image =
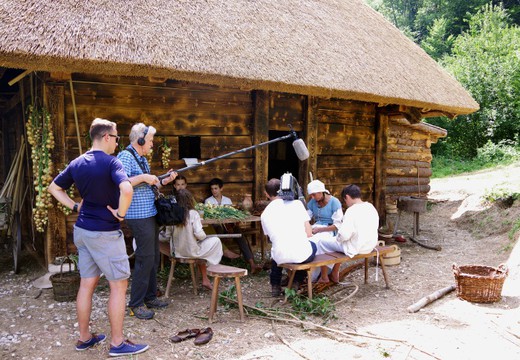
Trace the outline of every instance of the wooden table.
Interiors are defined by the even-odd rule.
[[[202,224],[203,226],[210,225],[221,225],[228,224],[233,225],[233,229],[229,233],[235,233],[245,235],[259,235],[260,240],[261,254],[261,260],[264,261],[265,254],[266,240],[261,228],[259,223],[262,217],[258,216],[251,215],[243,219],[230,218],[218,219],[201,219]],[[244,224],[248,223],[252,223],[256,227],[250,230],[245,230],[241,229],[236,225]]]
[[[245,223],[258,222],[262,219],[260,218],[262,217],[258,216],[251,215],[243,219],[228,218],[220,219],[201,219],[202,225],[206,225],[225,224],[236,224]]]

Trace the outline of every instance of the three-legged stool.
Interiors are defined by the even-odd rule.
[[[217,308],[218,299],[219,293],[218,289],[220,281],[220,278],[229,278],[234,277],[235,279],[237,298],[241,321],[244,321],[244,315],[242,295],[241,288],[240,277],[248,275],[247,269],[245,269],[218,264],[208,266],[207,271],[208,276],[214,277],[213,287],[210,307],[209,318],[209,322],[211,323]]]

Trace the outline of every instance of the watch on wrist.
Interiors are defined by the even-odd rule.
[[[78,212],[78,208],[79,204],[77,203],[75,203],[72,209],[72,211],[76,213]]]

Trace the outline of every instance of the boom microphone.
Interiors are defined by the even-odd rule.
[[[291,138],[291,137],[295,139],[292,144],[296,154],[299,160],[303,161],[309,158],[309,151],[306,146],[303,140],[299,138],[296,133],[289,124],[290,129],[290,133],[284,136],[261,143],[232,152],[225,154],[203,161],[199,162],[177,170],[174,170],[178,173],[195,168],[208,164],[213,162],[239,153],[243,153],[247,151],[255,149],[259,147],[274,143],[283,140]],[[159,180],[161,180],[169,176],[169,173],[168,173],[158,176]]]
[[[296,154],[299,160],[303,161],[309,158],[309,151],[304,142],[301,138],[297,138],[292,144],[293,146]]]

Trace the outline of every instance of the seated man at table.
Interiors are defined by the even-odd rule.
[[[218,178],[214,178],[209,182],[210,190],[213,195],[205,199],[204,204],[217,205],[232,205],[231,199],[223,195],[222,191],[224,184],[222,180]]]
[[[318,254],[337,251],[352,257],[358,254],[366,254],[371,252],[377,244],[378,238],[379,217],[377,211],[371,203],[362,201],[360,188],[356,185],[349,185],[344,187],[341,193],[341,198],[346,204],[348,208],[343,217],[342,223],[335,238],[329,239],[322,239],[318,245]],[[339,269],[341,264],[334,264],[331,275],[331,280],[336,283],[339,282]],[[328,271],[328,266],[321,267],[321,277],[319,282],[329,282]]]
[[[309,240],[312,235],[312,231],[310,223],[310,218],[302,202],[296,199],[292,199],[284,200],[279,192],[280,188],[280,179],[270,179],[265,186],[265,192],[270,201],[261,216],[261,222],[264,234],[268,236],[272,244],[271,251],[271,257],[272,261],[271,268],[270,281],[273,298],[282,295],[281,287],[282,269],[278,264],[289,263],[305,263],[313,260],[317,249],[315,244]],[[294,289],[298,289],[300,283],[302,282],[305,275],[305,271],[297,271],[292,285]]]
[[[231,199],[223,195],[222,191],[224,184],[222,180],[218,178],[214,178],[209,183],[212,196],[207,198],[205,201],[205,205],[232,205]],[[254,274],[262,270],[262,266],[255,264],[254,257],[248,242],[244,237],[233,239],[239,248],[245,261],[250,263],[251,273]],[[223,233],[234,232],[231,225],[226,226],[224,225],[213,225],[214,228],[217,233]],[[224,244],[224,256],[231,259],[237,258],[240,256],[229,249]]]

